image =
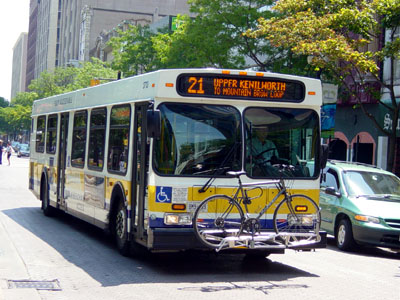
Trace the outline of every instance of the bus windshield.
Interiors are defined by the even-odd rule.
[[[227,171],[236,170],[241,170],[242,163],[241,156],[242,150],[240,118],[240,112],[231,106],[168,103],[159,106],[162,116],[161,136],[155,143],[155,151],[154,168],[161,175],[181,175],[196,176],[225,175]],[[318,115],[315,111],[308,109],[251,107],[245,110],[243,115],[245,127],[245,159],[244,168],[250,177],[261,178],[274,178],[279,177],[278,166],[282,164],[295,166],[293,170],[285,176],[297,178],[308,178],[318,176],[315,162],[319,136]]]
[[[161,135],[155,144],[155,152],[154,167],[157,172],[164,175],[185,175],[196,176],[223,175],[228,171],[241,169],[241,137],[240,114],[238,110],[231,106],[218,105],[182,104],[169,103],[160,105],[159,109],[162,115],[161,128]]]
[[[294,166],[293,170],[285,174],[287,177],[304,178],[314,177],[318,176],[317,171],[317,164],[314,163],[319,143],[319,120],[318,115],[315,111],[308,109],[280,108],[248,108],[244,113],[246,148],[246,159],[245,169],[250,177],[267,177],[275,178],[279,176],[278,169],[279,165],[285,164]]]

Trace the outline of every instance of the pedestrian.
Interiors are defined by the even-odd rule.
[[[6,150],[7,156],[8,164],[10,167],[10,159],[12,152],[12,148],[10,142],[8,142]]]
[[[0,138],[0,166],[2,163],[3,149],[3,142]]]

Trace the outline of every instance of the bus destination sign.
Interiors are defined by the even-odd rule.
[[[184,74],[178,77],[177,84],[177,90],[180,95],[194,97],[215,97],[220,98],[243,99],[270,101],[293,102],[303,102],[305,95],[305,88],[302,82],[290,80],[271,78],[248,77],[228,75],[203,74],[199,75],[191,74]]]

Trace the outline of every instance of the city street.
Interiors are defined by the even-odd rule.
[[[40,203],[28,189],[28,158],[18,158],[13,154],[10,167],[5,156],[0,167],[0,300],[31,299],[57,300],[64,299],[97,299],[175,299],[179,300],[216,299],[361,299],[377,299],[400,300],[400,254],[382,249],[360,249],[352,253],[338,251],[331,237],[327,249],[319,249],[314,252],[300,252],[288,251],[283,255],[272,255],[264,260],[251,261],[240,255],[217,255],[213,253],[190,252],[186,253],[153,254],[142,258],[124,257],[119,254],[108,237],[98,229],[67,215],[62,215],[52,218],[45,217],[40,210]],[[27,281],[31,288],[21,288],[22,281]]]

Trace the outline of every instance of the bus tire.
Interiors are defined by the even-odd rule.
[[[112,226],[113,226],[112,230],[118,250],[124,256],[128,256],[130,253],[130,242],[128,241],[127,222],[127,211],[125,206],[122,200],[118,199],[117,207],[113,216]]]
[[[47,181],[44,177],[41,184],[41,202],[42,200],[41,207],[42,211],[45,216],[50,217],[54,216],[55,209],[51,206],[50,207],[49,198],[49,191]]]

